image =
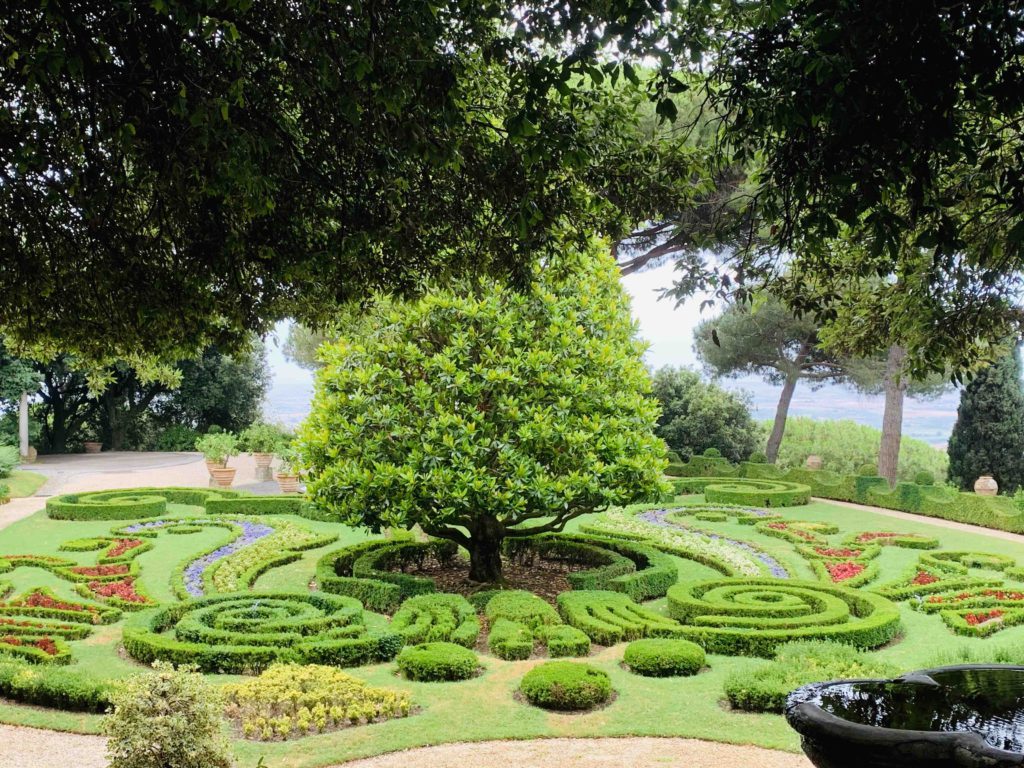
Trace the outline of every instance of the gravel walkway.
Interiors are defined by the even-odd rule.
[[[58,765],[67,768],[104,768],[107,764],[105,757],[105,739],[101,737],[50,731],[46,730],[0,724],[0,768],[53,768]]]

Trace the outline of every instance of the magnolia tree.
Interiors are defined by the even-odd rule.
[[[614,263],[596,250],[570,253],[536,270],[535,281],[523,292],[494,284],[433,292],[414,304],[386,306],[356,336],[325,345],[310,417],[302,429],[300,441],[312,502],[334,519],[371,528],[420,526],[431,535],[456,542],[470,553],[470,581],[494,582],[502,579],[501,551],[503,539],[561,531],[571,519],[606,508],[648,499],[660,492],[665,448],[654,432],[659,410],[641,356],[643,352]]]

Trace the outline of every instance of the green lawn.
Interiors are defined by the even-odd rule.
[[[45,476],[39,473],[25,470],[13,470],[11,474],[7,478],[3,478],[0,482],[8,486],[12,498],[17,498],[30,496],[36,493],[46,480]]]
[[[507,662],[485,655],[485,674],[470,681],[454,683],[413,683],[397,677],[392,663],[354,669],[353,674],[373,684],[408,690],[421,710],[412,717],[279,743],[235,742],[242,765],[255,765],[261,755],[270,767],[310,768],[403,748],[444,742],[501,738],[518,739],[559,736],[604,736],[649,735],[693,737],[797,751],[799,742],[780,716],[735,713],[722,706],[722,684],[730,672],[761,661],[710,655],[710,669],[692,678],[647,679],[631,674],[620,666],[624,645],[597,650],[588,661],[609,672],[619,697],[608,707],[583,715],[554,714],[517,702],[512,694],[525,671],[538,661]],[[780,510],[787,519],[829,522],[842,528],[833,541],[852,531],[891,530],[925,534],[940,539],[942,549],[969,550],[1009,555],[1024,564],[1024,546],[987,536],[955,531],[922,522],[903,522],[880,514],[856,511],[824,503]],[[937,615],[926,615],[900,604],[905,631],[901,638],[875,653],[906,671],[946,659],[953,648],[972,648],[984,654],[996,646],[1024,644],[1024,626],[1004,630],[991,639],[962,638],[952,634]],[[0,553],[60,554],[86,564],[94,561],[95,552],[58,552],[61,541],[109,533],[115,522],[56,522],[39,513],[0,531]],[[190,535],[159,535],[153,549],[140,555],[140,586],[158,601],[172,601],[171,576],[174,567],[230,539],[225,530],[206,529]],[[118,678],[141,668],[118,651],[121,623],[99,629],[90,638],[72,643],[75,664]],[[796,577],[813,579],[812,571],[790,543],[734,522],[693,522],[693,526],[753,544],[787,565]],[[82,732],[96,732],[101,718],[0,703],[0,721]],[[302,591],[313,577],[315,562],[328,547],[305,552],[299,561],[265,572],[256,583],[257,589]],[[42,569],[23,567],[1,576],[18,594],[31,587],[48,586],[67,600],[81,600],[70,584]],[[915,564],[921,551],[885,546],[879,556],[883,582],[895,579]],[[343,526],[282,517],[318,532],[338,533],[342,544],[364,539],[364,534]],[[717,578],[716,572],[692,560],[677,558],[682,579]],[[174,507],[176,514],[198,513],[196,508]],[[384,617],[370,616],[367,624],[384,625]],[[129,621],[144,621],[149,611],[132,615]],[[664,598],[647,604],[664,611]]]

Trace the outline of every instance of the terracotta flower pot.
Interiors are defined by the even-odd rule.
[[[976,481],[974,485],[974,490],[977,495],[986,496],[996,496],[999,488],[997,481],[990,475],[981,475]]]
[[[273,458],[273,454],[269,453],[252,453],[255,464],[255,476],[258,481],[268,481],[272,479],[271,466]]]
[[[205,463],[209,473],[213,476],[214,470],[218,469],[222,469],[226,467],[226,461],[214,461],[207,459]]]
[[[818,470],[823,469],[823,460],[821,456],[811,454],[806,458],[805,465],[807,469]]]
[[[90,454],[99,454],[102,449],[102,443],[97,441],[84,441],[84,447],[85,453]]]
[[[209,471],[216,485],[219,487],[227,488],[231,486],[237,470],[233,467],[220,467],[218,468],[211,468]]]
[[[276,477],[281,492],[285,494],[298,493],[299,489],[298,485],[298,476],[278,473]]]

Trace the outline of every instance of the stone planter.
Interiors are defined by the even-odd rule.
[[[823,467],[823,460],[820,456],[814,455],[810,455],[806,458],[805,467],[812,470],[821,470]]]
[[[299,493],[299,479],[297,475],[282,474],[280,473],[275,476],[280,489],[283,494]]]
[[[90,454],[99,454],[102,449],[102,443],[97,441],[87,441],[83,443],[85,453]]]
[[[812,684],[790,694],[785,713],[789,724],[801,735],[803,750],[817,768],[1005,768],[1024,766],[1024,713],[1020,705],[1024,684],[1024,667],[985,665],[962,665],[915,672],[893,680],[851,680]]]
[[[974,491],[977,495],[986,496],[996,496],[999,488],[997,481],[990,475],[983,475],[977,479],[974,485]]]
[[[271,465],[273,458],[273,454],[269,453],[252,453],[255,464],[255,476],[258,481],[268,481],[272,480]]]
[[[219,467],[209,469],[214,485],[217,487],[227,488],[231,486],[237,470],[233,467]]]

